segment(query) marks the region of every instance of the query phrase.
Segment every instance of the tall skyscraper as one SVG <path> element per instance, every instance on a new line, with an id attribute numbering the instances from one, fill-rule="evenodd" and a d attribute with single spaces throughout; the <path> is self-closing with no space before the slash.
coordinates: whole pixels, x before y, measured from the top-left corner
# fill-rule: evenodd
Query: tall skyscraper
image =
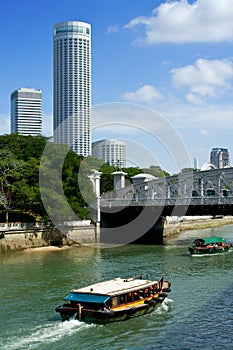
<path id="1" fill-rule="evenodd" d="M 211 150 L 210 159 L 210 163 L 216 166 L 216 168 L 223 168 L 227 166 L 229 166 L 230 162 L 229 158 L 229 154 L 228 149 L 224 148 L 214 148 Z"/>
<path id="2" fill-rule="evenodd" d="M 91 27 L 88 23 L 72 21 L 58 23 L 54 27 L 54 118 L 54 142 L 61 144 L 66 144 L 79 155 L 87 156 L 91 154 L 91 129 L 90 125 L 91 119 Z"/>
<path id="3" fill-rule="evenodd" d="M 42 90 L 36 90 L 33 88 L 21 88 L 11 93 L 11 133 L 17 132 L 22 135 L 29 135 L 36 136 L 42 134 Z"/>
<path id="4" fill-rule="evenodd" d="M 93 143 L 92 146 L 92 153 L 93 157 L 94 157 L 101 160 L 105 163 L 107 163 L 112 166 L 115 166 L 121 168 L 125 168 L 126 166 L 126 145 L 124 141 L 113 139 L 108 139 L 104 140 L 101 140 Z"/>

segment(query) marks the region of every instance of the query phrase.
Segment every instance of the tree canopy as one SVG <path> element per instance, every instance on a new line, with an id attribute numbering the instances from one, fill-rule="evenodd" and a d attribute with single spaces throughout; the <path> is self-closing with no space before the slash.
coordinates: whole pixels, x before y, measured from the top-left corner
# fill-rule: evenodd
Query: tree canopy
<path id="1" fill-rule="evenodd" d="M 80 218 L 84 218 L 88 213 L 85 208 L 85 204 L 80 193 L 77 179 L 80 163 L 83 158 L 78 156 L 73 152 L 67 148 L 67 146 L 53 144 L 47 137 L 39 136 L 24 136 L 17 134 L 0 136 L 0 204 L 4 209 L 9 208 L 10 211 L 17 211 L 22 213 L 21 217 L 23 222 L 23 214 L 31 214 L 32 218 L 44 220 L 49 220 L 42 201 L 39 179 L 41 167 L 41 159 L 46 145 L 51 143 L 50 155 L 46 154 L 48 163 L 50 162 L 50 174 L 49 179 L 57 179 L 59 175 L 57 173 L 57 165 L 60 162 L 59 155 L 64 147 L 66 147 L 66 155 L 63 166 L 61 179 L 64 193 L 68 203 L 75 212 L 79 214 Z M 59 195 L 56 191 L 56 187 L 48 183 L 47 190 L 47 195 L 52 200 L 54 206 L 59 206 Z M 57 213 L 61 215 L 61 212 Z M 60 209 L 63 210 L 62 206 Z"/>

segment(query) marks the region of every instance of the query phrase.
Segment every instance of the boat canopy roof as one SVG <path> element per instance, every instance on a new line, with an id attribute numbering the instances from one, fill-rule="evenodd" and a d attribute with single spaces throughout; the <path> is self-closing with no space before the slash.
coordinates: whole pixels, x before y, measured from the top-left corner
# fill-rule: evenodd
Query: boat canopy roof
<path id="1" fill-rule="evenodd" d="M 105 295 L 99 295 L 87 293 L 80 293 L 72 292 L 64 298 L 64 300 L 80 302 L 84 302 L 99 303 L 101 304 L 106 302 L 106 301 L 110 299 L 110 297 Z"/>
<path id="2" fill-rule="evenodd" d="M 126 279 L 122 279 L 118 277 L 114 279 L 90 285 L 83 288 L 75 289 L 70 292 L 77 293 L 84 293 L 95 294 L 113 296 L 121 295 L 122 294 L 132 292 L 141 289 L 147 288 L 159 282 L 155 281 L 139 279 L 132 278 Z"/>
<path id="3" fill-rule="evenodd" d="M 206 237 L 208 238 L 196 239 L 194 242 L 200 241 L 204 243 L 209 244 L 217 242 L 226 242 L 226 239 L 222 237 Z"/>

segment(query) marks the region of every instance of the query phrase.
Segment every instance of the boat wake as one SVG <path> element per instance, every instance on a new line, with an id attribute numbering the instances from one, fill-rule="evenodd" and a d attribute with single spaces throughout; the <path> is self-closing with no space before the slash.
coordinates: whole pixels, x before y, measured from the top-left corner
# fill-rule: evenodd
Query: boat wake
<path id="1" fill-rule="evenodd" d="M 168 311 L 170 308 L 171 303 L 173 303 L 173 300 L 169 298 L 166 298 L 163 302 L 155 311 L 155 312 L 159 314 L 163 314 L 163 313 Z"/>
<path id="2" fill-rule="evenodd" d="M 8 350 L 35 349 L 41 345 L 50 344 L 58 341 L 65 337 L 72 335 L 86 328 L 96 326 L 91 324 L 86 324 L 77 320 L 70 320 L 64 322 L 58 321 L 39 326 L 30 330 L 30 329 L 27 330 L 27 334 L 24 334 L 12 336 L 4 340 L 4 344 L 0 344 L 1 350 Z M 28 335 L 29 331 L 31 335 Z"/>

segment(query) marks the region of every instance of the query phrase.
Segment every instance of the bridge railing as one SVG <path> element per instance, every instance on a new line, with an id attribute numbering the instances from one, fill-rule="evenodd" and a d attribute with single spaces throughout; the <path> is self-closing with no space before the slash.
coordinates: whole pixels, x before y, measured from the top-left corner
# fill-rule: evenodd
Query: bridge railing
<path id="1" fill-rule="evenodd" d="M 100 206 L 109 208 L 114 207 L 137 206 L 167 206 L 175 205 L 179 206 L 200 205 L 233 205 L 233 196 L 224 197 L 212 196 L 210 197 L 190 197 L 178 198 L 180 197 L 174 198 L 144 198 L 136 199 L 124 198 L 116 199 L 118 198 L 112 199 L 100 199 Z"/>

